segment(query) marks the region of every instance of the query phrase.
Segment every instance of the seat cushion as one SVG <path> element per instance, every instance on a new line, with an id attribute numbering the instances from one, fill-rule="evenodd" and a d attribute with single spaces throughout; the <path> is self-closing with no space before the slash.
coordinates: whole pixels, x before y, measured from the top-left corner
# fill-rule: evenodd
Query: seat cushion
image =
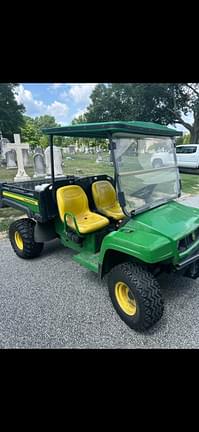
<path id="1" fill-rule="evenodd" d="M 80 215 L 76 217 L 77 224 L 79 229 L 80 234 L 85 234 L 93 232 L 98 230 L 101 229 L 109 224 L 109 220 L 107 218 L 90 211 L 87 211 L 84 215 Z M 73 222 L 72 218 L 68 217 L 67 220 L 68 224 L 71 228 L 75 230 L 75 226 Z"/>
<path id="2" fill-rule="evenodd" d="M 109 220 L 105 217 L 90 211 L 88 204 L 88 200 L 86 194 L 83 189 L 79 186 L 75 185 L 71 185 L 62 187 L 57 190 L 57 201 L 60 218 L 64 223 L 64 216 L 66 212 L 70 213 L 74 215 L 76 219 L 79 231 L 82 234 L 93 232 L 102 228 L 109 224 Z M 67 223 L 72 229 L 76 230 L 72 219 L 69 215 L 67 218 Z"/>
<path id="3" fill-rule="evenodd" d="M 96 207 L 100 213 L 117 220 L 122 219 L 125 217 L 125 216 L 119 203 L 116 197 L 116 192 L 113 186 L 109 181 L 104 180 L 102 181 L 98 181 L 93 183 L 92 186 L 92 191 L 93 197 Z"/>
<path id="4" fill-rule="evenodd" d="M 112 218 L 116 220 L 119 220 L 124 218 L 125 216 L 118 202 L 116 202 L 114 206 L 105 209 L 104 207 L 100 212 L 107 216 Z"/>

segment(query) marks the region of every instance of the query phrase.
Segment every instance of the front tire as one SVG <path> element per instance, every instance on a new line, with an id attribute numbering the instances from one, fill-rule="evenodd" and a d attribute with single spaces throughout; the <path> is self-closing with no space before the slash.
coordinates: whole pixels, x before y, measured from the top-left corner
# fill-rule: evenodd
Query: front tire
<path id="1" fill-rule="evenodd" d="M 131 328 L 138 331 L 143 331 L 151 327 L 162 317 L 163 311 L 163 302 L 158 282 L 155 279 L 152 274 L 138 264 L 130 263 L 122 263 L 111 270 L 108 277 L 108 282 L 109 294 L 114 307 L 122 320 Z"/>
<path id="2" fill-rule="evenodd" d="M 34 239 L 34 228 L 36 224 L 34 220 L 28 218 L 24 218 L 16 221 L 11 224 L 9 230 L 9 237 L 12 247 L 15 252 L 20 258 L 29 259 L 34 258 L 39 256 L 43 248 L 43 243 L 36 243 Z"/>

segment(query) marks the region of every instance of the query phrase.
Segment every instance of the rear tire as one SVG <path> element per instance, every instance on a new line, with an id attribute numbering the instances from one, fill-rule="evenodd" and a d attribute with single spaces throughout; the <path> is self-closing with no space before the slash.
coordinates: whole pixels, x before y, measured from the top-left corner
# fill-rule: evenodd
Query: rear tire
<path id="1" fill-rule="evenodd" d="M 108 277 L 109 294 L 112 301 L 113 305 L 120 317 L 129 327 L 138 331 L 143 331 L 151 327 L 162 317 L 163 311 L 163 302 L 159 285 L 153 275 L 140 265 L 132 263 L 122 263 L 111 270 Z"/>
<path id="2" fill-rule="evenodd" d="M 21 219 L 14 222 L 10 225 L 9 232 L 9 238 L 14 251 L 20 258 L 29 259 L 34 258 L 39 256 L 43 248 L 44 244 L 42 243 L 36 243 L 34 239 L 34 228 L 36 223 L 34 220 L 27 218 Z"/>

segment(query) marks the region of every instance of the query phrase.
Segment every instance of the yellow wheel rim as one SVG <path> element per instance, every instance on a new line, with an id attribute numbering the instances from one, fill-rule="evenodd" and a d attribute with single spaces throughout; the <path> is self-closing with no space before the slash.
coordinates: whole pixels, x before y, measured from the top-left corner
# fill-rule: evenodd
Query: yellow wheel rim
<path id="1" fill-rule="evenodd" d="M 126 314 L 131 316 L 135 315 L 137 308 L 135 299 L 132 293 L 129 288 L 125 283 L 121 282 L 117 282 L 115 285 L 115 295 L 118 303 L 121 308 Z"/>
<path id="2" fill-rule="evenodd" d="M 15 233 L 15 242 L 18 248 L 18 249 L 22 251 L 24 246 L 23 243 L 22 237 L 21 236 L 19 232 L 17 230 Z"/>

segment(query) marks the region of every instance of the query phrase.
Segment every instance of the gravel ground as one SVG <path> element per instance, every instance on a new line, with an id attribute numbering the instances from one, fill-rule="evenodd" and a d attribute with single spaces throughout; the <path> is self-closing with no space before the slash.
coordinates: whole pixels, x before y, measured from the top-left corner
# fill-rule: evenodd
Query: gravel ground
<path id="1" fill-rule="evenodd" d="M 81 267 L 72 260 L 73 251 L 65 249 L 57 240 L 47 243 L 41 257 L 30 261 L 18 258 L 12 250 L 8 239 L 0 240 L 1 271 L 0 288 L 0 348 L 7 348 L 199 348 L 199 282 L 181 277 L 162 275 L 160 280 L 165 304 L 165 311 L 162 319 L 154 327 L 144 334 L 137 333 L 126 326 L 121 320 L 113 308 L 108 293 L 106 281 L 100 282 L 97 275 Z"/>

